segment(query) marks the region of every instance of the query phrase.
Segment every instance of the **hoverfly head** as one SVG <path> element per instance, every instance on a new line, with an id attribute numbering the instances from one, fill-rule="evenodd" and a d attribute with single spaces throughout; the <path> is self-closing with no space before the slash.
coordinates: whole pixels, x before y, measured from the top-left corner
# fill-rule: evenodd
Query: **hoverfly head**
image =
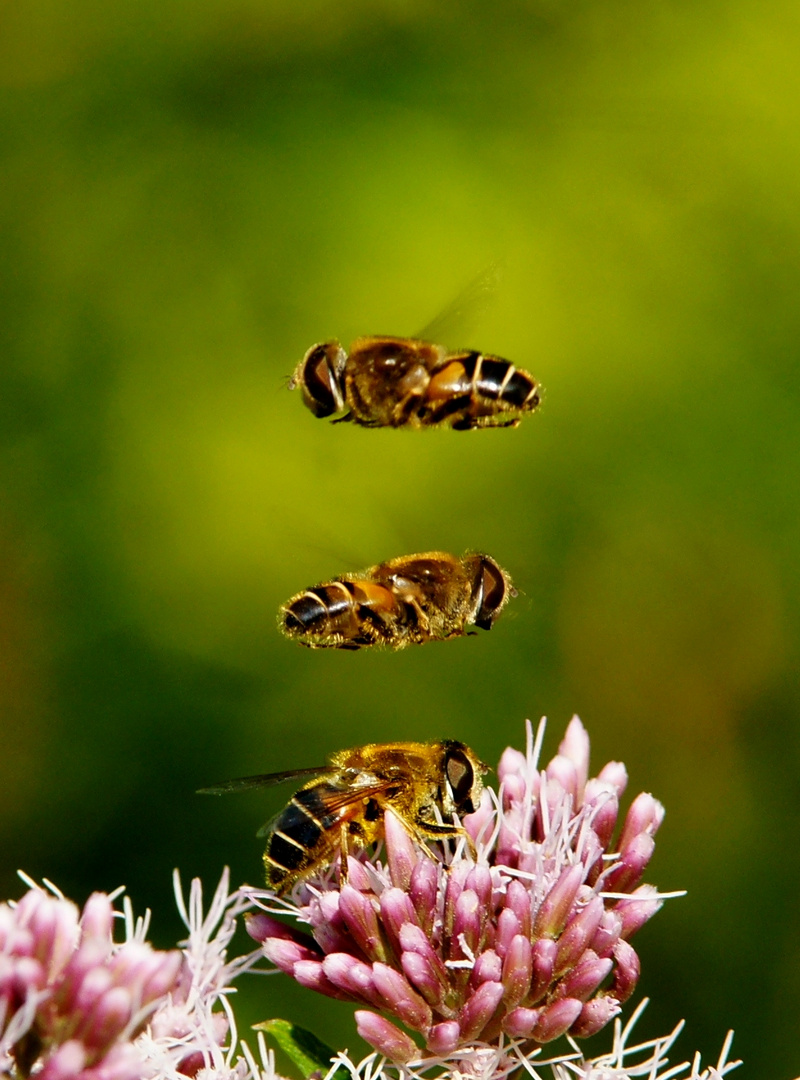
<path id="1" fill-rule="evenodd" d="M 289 390 L 301 386 L 304 403 L 317 418 L 325 418 L 344 409 L 343 376 L 347 355 L 337 341 L 315 344 L 307 352 L 297 367 L 289 383 Z"/>
<path id="2" fill-rule="evenodd" d="M 473 597 L 476 605 L 473 625 L 489 631 L 510 596 L 517 595 L 509 578 L 499 565 L 490 556 L 482 555 L 479 559 L 479 566 L 474 585 Z"/>

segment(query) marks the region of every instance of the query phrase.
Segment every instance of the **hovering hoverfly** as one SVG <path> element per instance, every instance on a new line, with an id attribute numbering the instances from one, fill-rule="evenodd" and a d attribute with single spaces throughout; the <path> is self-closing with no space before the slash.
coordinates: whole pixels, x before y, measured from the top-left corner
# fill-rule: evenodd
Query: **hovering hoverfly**
<path id="1" fill-rule="evenodd" d="M 428 552 L 395 558 L 356 574 L 344 575 L 301 592 L 289 600 L 279 611 L 279 627 L 288 636 L 311 648 L 335 648 L 351 650 L 377 645 L 400 649 L 412 644 L 463 636 L 472 625 L 489 631 L 510 597 L 516 594 L 509 577 L 493 558 L 484 554 L 466 555 L 461 558 L 442 552 Z"/>
<path id="2" fill-rule="evenodd" d="M 541 401 L 541 385 L 528 373 L 506 359 L 472 350 L 451 353 L 443 346 L 417 339 L 385 336 L 358 337 L 347 353 L 336 340 L 314 345 L 304 356 L 290 379 L 289 389 L 301 388 L 304 403 L 318 419 L 343 413 L 334 423 L 349 421 L 365 427 L 420 427 L 448 426 L 455 430 L 518 426 L 524 414 L 535 411 Z"/>
<path id="3" fill-rule="evenodd" d="M 514 427 L 541 403 L 541 387 L 534 378 L 506 359 L 474 350 L 450 350 L 434 342 L 451 338 L 456 324 L 463 324 L 495 292 L 501 267 L 492 263 L 453 302 L 451 306 L 414 338 L 379 335 L 360 337 L 346 350 L 335 340 L 312 345 L 298 365 L 289 382 L 289 389 L 301 388 L 304 403 L 318 419 L 341 413 L 334 423 L 349 421 L 365 427 L 421 427 L 448 426 L 458 431 L 487 427 Z"/>
<path id="4" fill-rule="evenodd" d="M 297 791 L 284 809 L 258 832 L 267 839 L 264 861 L 268 886 L 283 896 L 297 883 L 341 855 L 341 874 L 346 873 L 346 857 L 351 850 L 368 847 L 383 837 L 385 811 L 391 810 L 416 842 L 467 836 L 461 825 L 450 819 L 476 811 L 483 788 L 482 775 L 488 770 L 469 747 L 453 739 L 434 743 L 402 742 L 366 745 L 332 754 L 328 765 L 237 779 L 206 789 L 201 793 L 220 794 L 257 788 L 304 776 L 315 777 Z"/>

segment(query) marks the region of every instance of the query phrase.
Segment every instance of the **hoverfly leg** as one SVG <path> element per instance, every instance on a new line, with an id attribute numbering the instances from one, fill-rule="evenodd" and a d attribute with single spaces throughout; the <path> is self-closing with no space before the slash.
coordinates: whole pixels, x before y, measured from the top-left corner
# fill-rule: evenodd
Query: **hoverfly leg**
<path id="1" fill-rule="evenodd" d="M 349 856 L 348 827 L 346 823 L 340 824 L 339 865 L 339 873 L 340 887 L 348 882 L 348 860 Z"/>
<path id="2" fill-rule="evenodd" d="M 419 410 L 422 400 L 422 396 L 418 390 L 412 390 L 395 406 L 392 416 L 392 427 L 400 427 L 406 425 L 409 421 L 412 415 Z"/>
<path id="3" fill-rule="evenodd" d="M 429 622 L 428 618 L 422 609 L 417 599 L 412 596 L 404 600 L 405 604 L 413 610 L 417 625 L 423 632 L 428 632 L 429 628 Z"/>
<path id="4" fill-rule="evenodd" d="M 477 862 L 477 850 L 471 836 L 461 825 L 450 825 L 418 821 L 417 825 L 428 839 L 457 839 L 464 838 L 472 859 Z"/>

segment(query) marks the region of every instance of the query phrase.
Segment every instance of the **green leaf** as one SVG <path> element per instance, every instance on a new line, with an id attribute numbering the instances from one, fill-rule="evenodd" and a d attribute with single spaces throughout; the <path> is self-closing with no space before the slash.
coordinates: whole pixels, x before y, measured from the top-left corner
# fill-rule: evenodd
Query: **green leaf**
<path id="1" fill-rule="evenodd" d="M 328 1071 L 336 1052 L 325 1044 L 308 1030 L 284 1020 L 272 1019 L 254 1025 L 254 1030 L 262 1030 L 272 1037 L 280 1048 L 300 1070 L 306 1080 L 321 1069 L 323 1075 Z M 343 1080 L 350 1074 L 341 1066 L 333 1076 L 338 1080 Z"/>

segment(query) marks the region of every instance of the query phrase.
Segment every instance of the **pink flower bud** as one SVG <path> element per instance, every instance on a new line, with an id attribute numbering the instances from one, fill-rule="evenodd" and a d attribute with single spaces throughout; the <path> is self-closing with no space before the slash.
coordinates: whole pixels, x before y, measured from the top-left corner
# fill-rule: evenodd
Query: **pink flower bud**
<path id="1" fill-rule="evenodd" d="M 489 949 L 482 952 L 477 958 L 470 979 L 470 986 L 476 987 L 485 981 L 500 981 L 502 977 L 503 963 L 498 954 L 493 950 Z"/>
<path id="2" fill-rule="evenodd" d="M 615 762 L 613 761 L 606 764 L 598 774 L 597 779 L 610 784 L 619 796 L 623 794 L 627 786 L 628 780 L 627 770 L 622 762 Z"/>
<path id="3" fill-rule="evenodd" d="M 401 965 L 409 981 L 419 989 L 420 993 L 429 1004 L 437 1004 L 443 1001 L 446 989 L 449 983 L 449 974 L 442 961 L 421 929 L 407 922 L 399 935 L 399 942 L 403 951 L 401 958 Z"/>
<path id="4" fill-rule="evenodd" d="M 469 836 L 475 841 L 484 840 L 490 835 L 494 824 L 494 809 L 492 801 L 487 790 L 484 790 L 477 810 L 464 818 L 462 823 Z"/>
<path id="5" fill-rule="evenodd" d="M 500 956 L 504 957 L 513 938 L 521 932 L 520 920 L 512 910 L 506 907 L 499 914 L 496 925 L 495 948 Z"/>
<path id="6" fill-rule="evenodd" d="M 438 872 L 432 859 L 418 859 L 412 871 L 411 880 L 408 892 L 419 925 L 428 933 L 432 931 L 436 909 L 436 902 L 439 885 Z"/>
<path id="7" fill-rule="evenodd" d="M 598 930 L 589 945 L 598 956 L 611 956 L 615 946 L 621 935 L 623 923 L 619 914 L 616 909 L 604 911 Z"/>
<path id="8" fill-rule="evenodd" d="M 646 833 L 651 836 L 655 834 L 662 822 L 665 814 L 664 807 L 651 795 L 647 793 L 641 793 L 634 800 L 628 810 L 619 843 L 619 851 L 624 852 L 627 848 L 640 833 Z"/>
<path id="9" fill-rule="evenodd" d="M 510 1011 L 503 1020 L 503 1030 L 512 1037 L 521 1038 L 529 1038 L 537 1026 L 541 1018 L 543 1010 L 538 1008 L 517 1007 Z"/>
<path id="10" fill-rule="evenodd" d="M 563 930 L 582 882 L 585 869 L 580 865 L 573 865 L 564 869 L 542 903 L 537 913 L 534 925 L 534 933 L 538 936 L 556 937 Z"/>
<path id="11" fill-rule="evenodd" d="M 381 1006 L 380 996 L 375 989 L 371 965 L 365 963 L 346 953 L 335 953 L 327 955 L 323 962 L 323 971 L 332 984 L 355 999 L 367 1005 Z"/>
<path id="12" fill-rule="evenodd" d="M 296 981 L 301 985 L 330 997 L 346 1000 L 350 999 L 350 995 L 342 991 L 333 984 L 324 973 L 322 965 L 319 961 L 301 960 L 294 964 L 292 974 Z"/>
<path id="13" fill-rule="evenodd" d="M 95 938 L 104 943 L 111 941 L 113 934 L 113 907 L 107 895 L 103 893 L 96 892 L 91 895 L 84 906 L 80 921 L 82 941 Z"/>
<path id="14" fill-rule="evenodd" d="M 260 943 L 268 939 L 283 939 L 296 941 L 304 943 L 308 948 L 315 948 L 315 943 L 311 937 L 261 911 L 246 913 L 244 921 L 247 932 L 251 938 Z"/>
<path id="15" fill-rule="evenodd" d="M 478 898 L 479 904 L 484 908 L 488 907 L 492 901 L 492 894 L 493 890 L 491 873 L 488 866 L 479 864 L 473 867 L 468 874 L 465 883 L 465 888 L 473 891 Z"/>
<path id="16" fill-rule="evenodd" d="M 331 890 L 315 898 L 309 906 L 309 920 L 315 941 L 323 952 L 348 951 L 352 946 L 352 939 L 339 910 L 339 890 Z"/>
<path id="17" fill-rule="evenodd" d="M 445 1056 L 451 1053 L 459 1046 L 461 1039 L 461 1030 L 457 1021 L 445 1021 L 433 1026 L 428 1034 L 426 1046 L 434 1055 Z"/>
<path id="18" fill-rule="evenodd" d="M 621 855 L 619 862 L 609 870 L 604 883 L 604 891 L 613 892 L 631 891 L 638 884 L 644 871 L 652 856 L 655 846 L 655 842 L 652 836 L 646 833 L 639 833 L 628 845 Z"/>
<path id="19" fill-rule="evenodd" d="M 40 961 L 30 956 L 22 956 L 17 959 L 0 955 L 0 997 L 5 997 L 12 1000 L 22 1001 L 27 1000 L 28 996 L 43 990 L 47 981 L 45 969 Z"/>
<path id="20" fill-rule="evenodd" d="M 620 936 L 626 939 L 630 937 L 648 921 L 663 905 L 663 900 L 658 898 L 657 892 L 651 885 L 641 885 L 633 892 L 630 899 L 618 901 L 613 911 L 621 921 Z"/>
<path id="21" fill-rule="evenodd" d="M 392 811 L 388 810 L 385 815 L 384 825 L 386 854 L 391 878 L 393 885 L 405 891 L 409 889 L 414 866 L 418 860 L 418 855 L 408 831 Z"/>
<path id="22" fill-rule="evenodd" d="M 570 998 L 566 998 L 543 1008 L 540 1017 L 531 1034 L 537 1042 L 544 1043 L 551 1041 L 566 1033 L 581 1013 L 583 1006 L 582 1002 Z"/>
<path id="23" fill-rule="evenodd" d="M 86 1050 L 78 1040 L 68 1040 L 58 1047 L 47 1060 L 38 1076 L 44 1080 L 75 1080 L 83 1071 L 86 1061 Z"/>
<path id="24" fill-rule="evenodd" d="M 609 784 L 596 780 L 591 780 L 587 785 L 585 796 L 585 805 L 591 809 L 591 816 L 592 828 L 604 848 L 610 843 L 617 821 L 619 810 L 619 802 L 615 789 Z"/>
<path id="25" fill-rule="evenodd" d="M 444 1004 L 447 985 L 447 979 L 439 977 L 438 965 L 433 963 L 430 957 L 414 952 L 404 952 L 401 957 L 401 965 L 403 972 L 411 984 L 432 1008 L 441 1008 Z"/>
<path id="26" fill-rule="evenodd" d="M 507 1008 L 512 1008 L 521 1002 L 530 991 L 532 976 L 533 950 L 528 938 L 520 934 L 515 936 L 510 943 L 503 962 L 502 977 L 502 982 L 505 988 L 505 1000 Z"/>
<path id="27" fill-rule="evenodd" d="M 578 1038 L 585 1038 L 595 1034 L 600 1030 L 621 1011 L 615 998 L 608 996 L 596 997 L 585 1003 L 578 1018 L 569 1029 L 570 1034 Z"/>
<path id="28" fill-rule="evenodd" d="M 372 1012 L 357 1009 L 355 1016 L 358 1033 L 363 1039 L 391 1061 L 398 1064 L 404 1064 L 412 1060 L 419 1052 L 413 1040 L 388 1020 Z"/>
<path id="29" fill-rule="evenodd" d="M 617 964 L 612 989 L 613 994 L 620 1003 L 626 1001 L 634 991 L 640 975 L 640 962 L 637 954 L 627 941 L 621 939 L 617 944 L 614 951 L 614 958 Z"/>
<path id="30" fill-rule="evenodd" d="M 559 975 L 576 964 L 583 953 L 596 934 L 603 916 L 604 908 L 602 899 L 595 895 L 584 908 L 578 911 L 569 921 L 558 942 L 558 950 L 555 963 L 555 974 Z"/>
<path id="31" fill-rule="evenodd" d="M 179 978 L 183 961 L 181 953 L 177 951 L 163 953 L 154 953 L 152 971 L 143 984 L 141 1000 L 143 1004 L 148 1004 L 172 991 L 175 987 Z"/>
<path id="32" fill-rule="evenodd" d="M 453 940 L 451 944 L 451 958 L 456 959 L 462 959 L 477 949 L 480 941 L 485 911 L 476 893 L 470 889 L 464 889 L 459 896 L 455 908 L 455 917 L 453 927 Z"/>
<path id="33" fill-rule="evenodd" d="M 530 937 L 532 924 L 531 907 L 531 893 L 520 880 L 512 879 L 507 886 L 506 895 L 506 908 L 514 912 L 519 922 L 519 932 Z"/>
<path id="34" fill-rule="evenodd" d="M 373 977 L 375 988 L 383 999 L 387 1008 L 396 1014 L 401 1021 L 413 1029 L 424 1031 L 430 1027 L 432 1019 L 431 1009 L 427 1003 L 411 986 L 405 977 L 399 972 L 385 964 L 375 963 L 373 967 Z"/>
<path id="35" fill-rule="evenodd" d="M 478 1038 L 495 1013 L 503 998 L 504 988 L 501 982 L 483 982 L 468 999 L 460 1015 L 459 1020 L 463 1041 L 470 1041 Z"/>
<path id="36" fill-rule="evenodd" d="M 84 1016 L 90 1012 L 100 997 L 110 989 L 113 983 L 113 977 L 107 966 L 97 966 L 88 971 L 77 987 L 73 996 L 68 1002 L 69 1010 Z"/>
<path id="37" fill-rule="evenodd" d="M 370 896 L 358 891 L 348 884 L 344 884 L 341 889 L 339 901 L 339 910 L 346 925 L 355 942 L 368 960 L 386 960 L 386 952 L 378 921 L 377 911 Z"/>
<path id="38" fill-rule="evenodd" d="M 81 1080 L 141 1080 L 142 1074 L 142 1064 L 141 1055 L 133 1044 L 122 1042 L 113 1046 L 98 1065 L 82 1073 Z"/>
<path id="39" fill-rule="evenodd" d="M 402 928 L 408 924 L 417 925 L 416 913 L 410 898 L 398 888 L 391 888 L 384 891 L 380 898 L 380 914 L 383 927 L 392 949 L 399 954 L 401 950 L 400 939 Z"/>
<path id="40" fill-rule="evenodd" d="M 80 1025 L 78 1029 L 86 1046 L 102 1053 L 106 1052 L 122 1033 L 132 1016 L 133 1008 L 131 993 L 127 988 L 120 986 L 111 988 L 99 998 L 85 1016 L 85 1023 Z"/>
<path id="41" fill-rule="evenodd" d="M 554 968 L 558 947 L 557 942 L 547 938 L 539 938 L 532 947 L 532 982 L 529 996 L 531 1002 L 536 1002 L 546 991 L 554 978 Z"/>
<path id="42" fill-rule="evenodd" d="M 574 765 L 576 776 L 577 793 L 582 792 L 587 780 L 589 764 L 590 744 L 588 732 L 578 716 L 574 715 L 568 725 L 564 737 L 559 746 L 558 755 L 569 760 Z"/>
<path id="43" fill-rule="evenodd" d="M 32 936 L 31 943 L 32 953 L 42 962 L 49 982 L 59 977 L 78 943 L 79 935 L 77 907 L 70 902 L 52 897 L 38 889 L 32 889 L 19 900 L 17 907 L 18 926 L 27 928 Z M 103 947 L 107 950 L 110 942 L 110 937 Z M 15 951 L 22 951 L 18 942 Z"/>
<path id="44" fill-rule="evenodd" d="M 574 807 L 578 792 L 578 776 L 575 764 L 568 758 L 558 754 L 547 764 L 546 773 L 548 781 L 548 790 L 551 790 L 549 786 L 554 784 L 560 787 L 561 791 L 571 797 Z"/>
<path id="45" fill-rule="evenodd" d="M 559 993 L 566 997 L 571 998 L 585 1002 L 597 991 L 614 966 L 612 958 L 599 958 L 591 950 L 587 950 L 583 957 L 576 966 L 565 975 L 559 985 Z"/>
<path id="46" fill-rule="evenodd" d="M 527 762 L 524 754 L 517 750 L 509 747 L 503 753 L 500 759 L 497 769 L 497 774 L 498 780 L 501 785 L 510 779 L 516 783 L 521 774 L 525 774 Z"/>
<path id="47" fill-rule="evenodd" d="M 291 976 L 294 972 L 294 967 L 297 962 L 303 960 L 320 962 L 321 957 L 319 953 L 304 946 L 295 941 L 283 938 L 269 938 L 264 941 L 262 948 L 264 955 L 280 970 Z"/>
<path id="48" fill-rule="evenodd" d="M 359 892 L 370 892 L 372 889 L 372 881 L 364 863 L 352 855 L 348 855 L 347 862 L 347 870 L 346 881 Z"/>

